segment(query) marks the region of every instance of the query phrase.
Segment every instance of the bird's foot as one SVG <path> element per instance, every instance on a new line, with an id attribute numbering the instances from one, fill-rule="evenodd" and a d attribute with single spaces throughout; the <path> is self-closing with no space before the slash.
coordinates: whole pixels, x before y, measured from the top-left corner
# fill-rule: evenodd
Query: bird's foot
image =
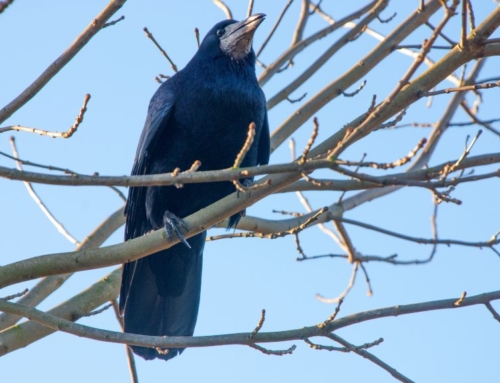
<path id="1" fill-rule="evenodd" d="M 241 182 L 240 183 L 243 188 L 244 192 L 249 194 L 250 192 L 250 190 L 249 190 L 253 184 L 253 182 L 252 180 L 247 178 L 248 179 L 245 179 Z M 241 197 L 240 196 L 240 191 L 238 188 L 237 193 L 237 198 Z"/>
<path id="2" fill-rule="evenodd" d="M 166 210 L 163 217 L 163 222 L 167 238 L 172 241 L 176 237 L 189 248 L 191 247 L 182 233 L 181 228 L 187 231 L 188 229 L 187 225 L 186 225 L 185 221 L 178 217 L 174 214 Z"/>

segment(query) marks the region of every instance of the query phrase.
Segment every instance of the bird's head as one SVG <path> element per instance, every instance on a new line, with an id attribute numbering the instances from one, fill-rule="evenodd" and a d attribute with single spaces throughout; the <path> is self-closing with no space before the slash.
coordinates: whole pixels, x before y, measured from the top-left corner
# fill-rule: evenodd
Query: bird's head
<path id="1" fill-rule="evenodd" d="M 254 32 L 264 19 L 266 14 L 255 14 L 242 21 L 238 22 L 234 20 L 225 20 L 218 23 L 208 32 L 200 46 L 200 51 L 208 51 L 220 53 L 234 60 L 238 60 L 246 58 L 252 51 L 252 45 Z"/>

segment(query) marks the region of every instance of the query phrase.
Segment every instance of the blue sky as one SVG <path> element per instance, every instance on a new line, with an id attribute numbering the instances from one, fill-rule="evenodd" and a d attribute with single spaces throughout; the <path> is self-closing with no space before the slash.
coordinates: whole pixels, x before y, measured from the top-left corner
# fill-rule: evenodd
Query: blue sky
<path id="1" fill-rule="evenodd" d="M 21 157 L 36 162 L 64 167 L 86 174 L 121 175 L 129 174 L 149 101 L 158 85 L 153 78 L 160 73 L 173 75 L 169 65 L 141 30 L 146 25 L 180 68 L 184 66 L 197 49 L 193 31 L 196 26 L 202 35 L 225 16 L 211 1 L 128 1 L 115 17 L 125 15 L 125 20 L 101 32 L 33 99 L 1 126 L 18 124 L 49 130 L 64 131 L 73 123 L 86 92 L 92 95 L 85 118 L 77 133 L 69 140 L 53 139 L 20 132 L 14 134 Z M 293 237 L 275 240 L 239 239 L 212 242 L 206 245 L 201 303 L 196 336 L 252 331 L 265 307 L 268 316 L 262 331 L 294 329 L 324 321 L 336 307 L 317 301 L 316 293 L 333 298 L 346 287 L 352 267 L 344 261 L 327 259 L 298 263 Z M 490 381 L 498 374 L 497 345 L 500 340 L 498 325 L 483 306 L 371 321 L 340 330 L 339 335 L 358 345 L 384 337 L 384 342 L 370 351 L 415 381 L 446 382 Z M 137 360 L 140 382 L 205 380 L 227 382 L 334 380 L 386 382 L 393 380 L 387 372 L 356 355 L 313 350 L 301 341 L 267 346 L 279 349 L 298 344 L 293 356 L 267 356 L 247 347 L 236 346 L 190 349 L 170 362 Z M 396 266 L 374 263 L 366 264 L 375 294 L 366 297 L 366 286 L 361 274 L 342 307 L 341 316 L 381 307 L 457 297 L 464 291 L 471 295 L 499 289 L 499 259 L 491 250 L 456 247 L 440 247 L 434 261 L 425 266 Z M 0 103 L 2 107 L 27 87 L 75 38 L 104 7 L 107 1 L 71 2 L 55 1 L 41 2 L 14 2 L 1 16 L 2 55 L 0 77 Z M 124 347 L 58 333 L 0 359 L 0 368 L 6 381 L 23 382 L 49 379 L 55 382 L 128 381 Z M 0 265 L 38 255 L 73 250 L 73 246 L 56 231 L 25 191 L 22 183 L 1 179 L 0 184 L 1 240 Z M 459 186 L 452 196 L 463 200 L 463 205 L 442 204 L 438 210 L 439 237 L 476 241 L 488 240 L 499 229 L 498 178 Z M 111 190 L 95 187 L 61 187 L 34 185 L 46 204 L 75 237 L 81 240 L 123 203 Z M 408 188 L 363 205 L 346 213 L 346 217 L 415 236 L 431 238 L 432 197 L 428 191 Z M 395 53 L 367 76 L 367 85 L 356 98 L 338 97 L 317 114 L 320 124 L 318 143 L 366 110 L 374 93 L 381 99 L 389 94 L 412 61 L 406 56 Z M 405 129 L 377 131 L 344 153 L 343 158 L 357 160 L 366 152 L 368 161 L 393 161 L 405 155 L 430 129 Z M 354 64 L 377 44 L 376 40 L 363 34 L 356 42 L 348 44 L 291 97 L 307 94 L 305 101 Z M 426 258 L 431 248 L 386 237 L 351 225 L 347 227 L 358 252 L 382 256 L 397 253 L 401 259 Z M 268 99 L 285 86 L 346 31 L 341 30 L 313 45 L 296 58 L 294 67 L 276 76 L 263 88 Z M 460 157 L 467 135 L 475 136 L 478 126 L 448 129 L 430 164 L 436 164 Z M 47 310 L 74 295 L 114 269 L 76 273 L 65 285 L 39 306 Z M 295 0 L 274 39 L 262 53 L 262 62 L 271 63 L 289 45 L 301 2 Z M 293 193 L 268 198 L 249 209 L 248 215 L 280 219 L 272 210 L 305 211 Z M 404 122 L 437 122 L 445 108 L 450 96 L 438 96 L 428 108 L 423 100 L 409 109 Z M 301 236 L 301 244 L 308 255 L 340 252 L 334 242 L 314 227 Z M 254 11 L 269 15 L 256 33 L 255 46 L 260 46 L 286 1 L 255 1 Z M 371 27 L 384 35 L 405 19 L 420 1 L 391 1 L 383 17 L 398 13 L 390 24 L 373 23 Z M 485 92 L 480 118 L 498 118 L 499 88 Z M 485 131 L 473 149 L 473 155 L 499 152 L 500 138 Z M 323 1 L 324 9 L 338 19 L 366 3 L 358 0 L 346 3 Z M 269 112 L 271 131 L 281 124 L 300 104 L 282 103 Z M 113 313 L 109 311 L 80 322 L 104 329 L 119 330 Z M 339 192 L 308 193 L 315 209 L 338 200 Z M 473 1 L 477 23 L 498 6 L 494 1 Z M 293 136 L 301 152 L 313 128 L 310 120 Z M 498 76 L 499 58 L 490 58 L 479 78 Z M 245 18 L 247 1 L 228 1 L 236 19 Z M 290 159 L 287 143 L 272 155 L 271 163 L 283 163 Z M 306 30 L 306 36 L 328 24 L 313 15 Z M 445 31 L 451 38 L 458 39 L 460 28 L 457 16 Z M 405 43 L 419 44 L 430 32 L 423 27 Z M 2 297 L 31 286 L 31 281 L 2 290 Z M 0 150 L 10 154 L 9 132 L 0 136 Z M 120 243 L 124 234 L 121 228 L 106 244 Z M 443 15 L 439 10 L 431 20 L 435 26 Z M 15 167 L 9 159 L 0 158 L 0 165 Z M 469 120 L 459 111 L 453 121 Z M 436 51 L 430 57 L 436 59 L 444 53 Z M 326 170 L 317 176 L 332 176 Z M 452 85 L 445 81 L 438 89 Z"/>

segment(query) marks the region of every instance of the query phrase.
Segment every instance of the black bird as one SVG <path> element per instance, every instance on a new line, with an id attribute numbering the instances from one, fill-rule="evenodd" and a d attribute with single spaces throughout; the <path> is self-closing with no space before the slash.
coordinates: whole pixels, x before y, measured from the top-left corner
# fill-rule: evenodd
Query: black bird
<path id="1" fill-rule="evenodd" d="M 255 55 L 252 48 L 254 31 L 264 19 L 265 14 L 256 14 L 240 22 L 225 20 L 215 25 L 204 38 L 197 52 L 186 67 L 162 84 L 151 99 L 145 124 L 139 143 L 131 175 L 155 174 L 171 172 L 176 168 L 187 171 L 197 159 L 202 162 L 199 170 L 214 170 L 228 168 L 232 166 L 246 139 L 250 122 L 256 124 L 256 133 L 253 143 L 242 163 L 242 167 L 268 163 L 270 151 L 269 132 L 265 97 L 258 84 L 255 73 Z M 124 263 L 120 297 L 120 309 L 124 317 L 124 332 L 160 336 L 191 336 L 194 332 L 200 299 L 202 264 L 202 257 L 206 235 L 205 231 L 185 241 L 179 229 L 183 224 L 181 219 L 234 192 L 235 186 L 229 181 L 203 184 L 187 184 L 182 187 L 132 187 L 129 192 L 125 213 L 126 217 L 125 241 L 164 227 L 169 236 L 175 235 L 185 242 L 136 261 Z M 135 353 L 146 359 L 158 358 L 168 360 L 181 353 L 183 349 L 158 350 L 151 348 L 130 346 Z M 241 214 L 230 217 L 229 227 L 236 226 Z"/>

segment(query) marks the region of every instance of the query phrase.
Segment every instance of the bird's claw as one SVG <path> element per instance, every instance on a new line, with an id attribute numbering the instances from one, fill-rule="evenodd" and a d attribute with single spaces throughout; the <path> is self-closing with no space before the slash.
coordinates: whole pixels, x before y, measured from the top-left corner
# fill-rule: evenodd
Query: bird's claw
<path id="1" fill-rule="evenodd" d="M 253 185 L 253 181 L 250 179 L 247 178 L 240 182 L 244 189 L 251 187 Z M 240 190 L 237 190 L 237 198 L 239 198 L 240 194 Z"/>
<path id="2" fill-rule="evenodd" d="M 172 241 L 176 237 L 185 245 L 189 248 L 191 247 L 187 240 L 180 230 L 181 228 L 187 231 L 188 229 L 187 225 L 186 225 L 185 221 L 178 217 L 174 214 L 166 210 L 163 217 L 163 222 L 167 238 Z"/>

